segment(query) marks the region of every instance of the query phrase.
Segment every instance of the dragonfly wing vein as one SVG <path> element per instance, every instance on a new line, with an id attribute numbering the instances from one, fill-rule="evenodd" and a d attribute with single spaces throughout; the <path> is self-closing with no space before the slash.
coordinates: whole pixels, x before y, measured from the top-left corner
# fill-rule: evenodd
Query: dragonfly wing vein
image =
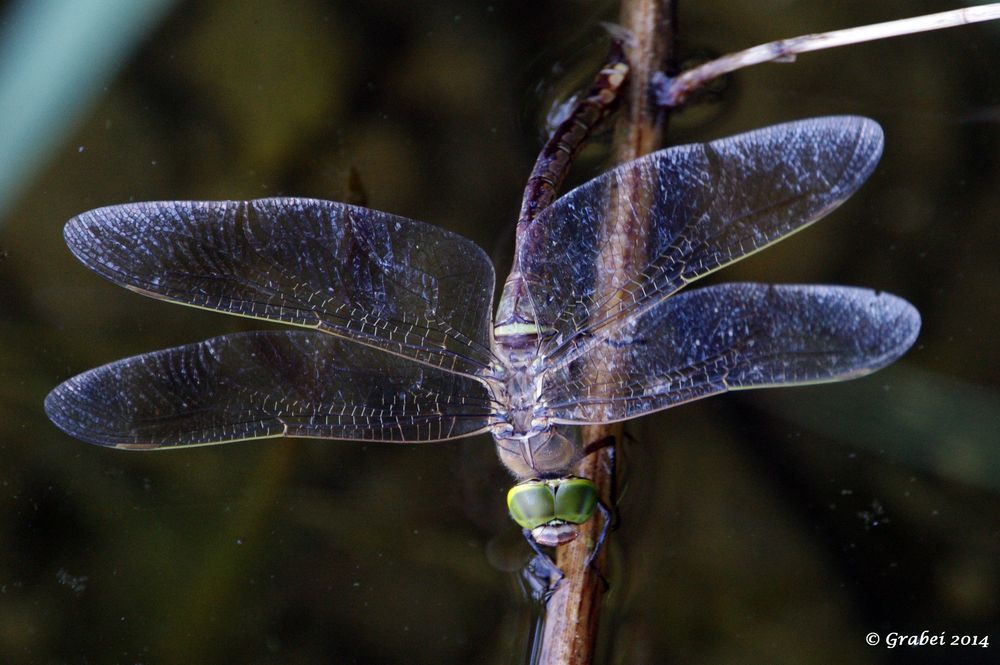
<path id="1" fill-rule="evenodd" d="M 469 436 L 485 429 L 493 408 L 485 387 L 477 381 L 311 331 L 267 331 L 227 335 L 196 343 L 116 361 L 70 379 L 49 393 L 45 405 L 49 417 L 66 433 L 96 444 L 127 448 L 150 448 L 198 445 L 281 436 L 311 437 L 396 442 L 422 442 Z"/>
<path id="2" fill-rule="evenodd" d="M 869 119 L 845 116 L 812 119 L 774 126 L 708 143 L 669 148 L 617 167 L 558 199 L 535 220 L 518 252 L 538 321 L 554 331 L 543 343 L 542 352 L 551 364 L 567 363 L 613 335 L 616 330 L 691 282 L 763 248 L 823 217 L 850 196 L 871 173 L 880 155 L 883 141 L 880 127 Z"/>
<path id="3" fill-rule="evenodd" d="M 490 364 L 489 330 L 494 274 L 489 258 L 471 241 L 430 225 L 360 207 L 315 199 L 276 198 L 241 202 L 159 202 L 126 204 L 97 209 L 76 217 L 67 224 L 65 234 L 69 247 L 83 263 L 108 279 L 146 295 L 193 306 L 313 328 L 454 372 L 474 376 Z"/>
<path id="4" fill-rule="evenodd" d="M 729 390 L 816 383 L 860 377 L 892 363 L 912 345 L 919 331 L 920 318 L 913 306 L 895 296 L 856 287 L 731 283 L 680 293 L 641 315 L 627 338 L 591 347 L 585 355 L 545 374 L 542 395 L 545 413 L 560 423 L 604 423 L 629 418 Z"/>

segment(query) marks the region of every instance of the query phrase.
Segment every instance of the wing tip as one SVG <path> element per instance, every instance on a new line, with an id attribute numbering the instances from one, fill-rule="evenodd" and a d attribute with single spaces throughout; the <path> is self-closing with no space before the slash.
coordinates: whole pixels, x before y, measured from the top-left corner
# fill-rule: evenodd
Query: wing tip
<path id="1" fill-rule="evenodd" d="M 63 229 L 63 237 L 66 244 L 75 257 L 85 263 L 85 254 L 83 250 L 87 245 L 86 239 L 93 237 L 93 233 L 88 229 L 88 224 L 102 208 L 98 208 L 81 213 L 68 220 Z"/>
<path id="2" fill-rule="evenodd" d="M 841 115 L 817 116 L 771 125 L 748 133 L 763 132 L 781 137 L 784 142 L 790 134 L 799 134 L 811 137 L 827 135 L 821 142 L 824 145 L 845 143 L 853 146 L 851 157 L 844 165 L 846 174 L 857 174 L 848 180 L 857 187 L 867 179 L 880 159 L 884 146 L 884 132 L 880 124 L 873 119 L 860 115 L 845 114 Z"/>
<path id="3" fill-rule="evenodd" d="M 889 328 L 886 335 L 886 348 L 883 357 L 884 363 L 877 367 L 883 367 L 893 362 L 905 354 L 914 344 L 918 338 L 922 324 L 922 318 L 916 307 L 903 298 L 887 292 L 873 292 L 875 300 L 882 300 L 885 304 L 884 310 L 886 322 L 883 328 Z"/>
<path id="4" fill-rule="evenodd" d="M 839 290 L 850 296 L 860 325 L 865 316 L 872 326 L 874 339 L 867 354 L 868 360 L 853 373 L 838 380 L 843 380 L 863 377 L 885 368 L 899 359 L 913 346 L 919 336 L 922 320 L 918 309 L 905 299 L 892 293 L 860 287 L 825 287 Z"/>
<path id="5" fill-rule="evenodd" d="M 87 380 L 89 372 L 68 379 L 49 392 L 43 403 L 44 411 L 52 423 L 65 434 L 90 444 L 112 448 L 116 448 L 125 443 L 113 437 L 109 437 L 87 424 L 95 417 L 94 410 L 87 407 L 80 398 L 82 388 L 81 383 Z"/>
<path id="6" fill-rule="evenodd" d="M 846 170 L 848 174 L 853 173 L 852 184 L 852 191 L 865 182 L 874 170 L 881 158 L 884 148 L 884 133 L 881 127 L 875 120 L 862 116 L 839 116 L 845 119 L 846 123 L 854 127 L 855 145 L 854 155 Z"/>
<path id="7" fill-rule="evenodd" d="M 127 431 L 114 431 L 100 425 L 102 419 L 116 417 L 101 411 L 102 404 L 87 398 L 87 382 L 102 378 L 95 373 L 103 368 L 97 368 L 71 378 L 50 391 L 44 400 L 43 405 L 46 415 L 57 428 L 69 436 L 89 444 L 111 449 L 132 451 L 157 450 L 197 445 L 208 445 L 220 442 L 210 437 L 204 439 L 193 437 L 191 441 L 181 444 L 157 442 L 131 434 Z"/>

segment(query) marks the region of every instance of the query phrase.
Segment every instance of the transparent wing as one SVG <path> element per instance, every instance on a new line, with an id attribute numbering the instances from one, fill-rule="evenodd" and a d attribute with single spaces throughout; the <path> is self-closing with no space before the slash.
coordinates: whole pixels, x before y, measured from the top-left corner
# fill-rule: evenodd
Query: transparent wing
<path id="1" fill-rule="evenodd" d="M 471 241 L 433 226 L 361 207 L 310 199 L 278 198 L 239 202 L 159 202 L 127 204 L 96 209 L 72 219 L 65 228 L 66 243 L 85 265 L 113 282 L 149 296 L 228 313 L 311 327 L 458 373 L 472 375 L 489 364 L 489 325 L 495 273 L 487 256 Z"/>
<path id="2" fill-rule="evenodd" d="M 484 430 L 492 408 L 485 389 L 478 381 L 310 331 L 270 331 L 226 335 L 197 343 L 123 359 L 73 377 L 53 390 L 44 401 L 49 418 L 66 433 L 92 443 L 122 448 L 150 448 L 199 445 L 282 436 L 311 437 L 398 442 L 425 442 L 466 436 Z"/>
<path id="3" fill-rule="evenodd" d="M 675 147 L 660 151 L 613 169 L 559 199 L 537 217 L 518 251 L 537 320 L 555 331 L 542 344 L 541 353 L 555 362 L 566 362 L 610 336 L 618 327 L 690 282 L 758 250 L 821 218 L 849 197 L 871 173 L 881 153 L 883 138 L 878 124 L 860 117 L 826 117 L 779 125 L 707 143 Z"/>
<path id="4" fill-rule="evenodd" d="M 893 362 L 914 343 L 920 327 L 920 315 L 908 302 L 889 294 L 848 287 L 732 283 L 677 294 L 639 317 L 627 333 L 595 346 L 572 362 L 545 374 L 542 395 L 546 415 L 564 423 L 601 423 L 629 418 L 729 390 L 838 381 L 863 376 Z"/>

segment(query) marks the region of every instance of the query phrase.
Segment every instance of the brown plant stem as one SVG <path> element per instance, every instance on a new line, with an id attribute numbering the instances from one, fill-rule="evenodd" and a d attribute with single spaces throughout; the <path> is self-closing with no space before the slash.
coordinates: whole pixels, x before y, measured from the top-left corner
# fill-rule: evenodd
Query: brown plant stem
<path id="1" fill-rule="evenodd" d="M 622 110 L 616 127 L 614 155 L 617 162 L 631 160 L 658 148 L 663 138 L 665 113 L 655 107 L 648 92 L 653 73 L 666 69 L 672 55 L 673 35 L 676 24 L 672 0 L 623 0 L 620 22 L 632 39 L 627 51 L 630 70 L 630 77 Z M 593 662 L 599 625 L 600 607 L 606 584 L 597 570 L 604 570 L 608 547 L 601 548 L 592 568 L 585 563 L 604 526 L 599 514 L 582 526 L 580 537 L 558 550 L 556 563 L 566 575 L 547 604 L 538 662 L 544 665 L 586 665 Z M 614 448 L 604 447 L 585 457 L 576 470 L 577 475 L 591 479 L 596 483 L 605 506 L 613 507 L 615 480 Z M 622 248 L 639 246 L 643 243 L 609 241 L 601 265 L 613 265 L 624 274 L 628 266 L 640 264 L 644 257 L 623 253 Z M 591 426 L 582 428 L 583 441 L 587 443 L 611 436 L 620 442 L 624 425 L 618 424 Z M 617 225 L 615 233 L 631 236 L 647 234 L 644 228 Z M 598 277 L 615 282 L 621 278 L 613 272 Z M 595 366 L 589 369 L 599 378 L 603 368 Z"/>

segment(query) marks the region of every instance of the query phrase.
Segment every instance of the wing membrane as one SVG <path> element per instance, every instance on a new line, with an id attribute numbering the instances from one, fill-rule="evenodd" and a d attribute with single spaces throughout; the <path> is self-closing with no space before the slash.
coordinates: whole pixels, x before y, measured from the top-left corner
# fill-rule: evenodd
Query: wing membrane
<path id="1" fill-rule="evenodd" d="M 707 143 L 669 148 L 618 167 L 565 195 L 538 216 L 518 252 L 537 320 L 555 331 L 543 342 L 542 353 L 556 363 L 567 362 L 612 335 L 616 327 L 658 303 L 688 283 L 756 251 L 821 218 L 847 199 L 869 175 L 881 154 L 882 132 L 875 122 L 859 117 L 827 117 L 779 125 Z"/>
<path id="2" fill-rule="evenodd" d="M 280 436 L 291 436 L 401 442 L 424 442 L 466 436 L 484 430 L 492 410 L 486 390 L 478 381 L 310 331 L 270 331 L 226 335 L 202 342 L 123 359 L 89 371 L 66 381 L 49 394 L 44 404 L 49 417 L 68 434 L 95 444 L 124 448 L 151 448 L 199 445 Z"/>
<path id="3" fill-rule="evenodd" d="M 915 341 L 920 325 L 920 316 L 910 304 L 894 295 L 847 287 L 731 283 L 680 293 L 645 313 L 626 334 L 590 348 L 587 353 L 545 375 L 542 397 L 546 414 L 560 422 L 575 424 L 609 422 L 633 417 L 729 390 L 813 383 L 857 378 L 887 365 L 903 354 Z"/>
<path id="4" fill-rule="evenodd" d="M 314 328 L 451 371 L 471 376 L 490 363 L 489 330 L 494 274 L 489 258 L 471 241 L 430 225 L 360 207 L 311 199 L 278 198 L 239 202 L 160 202 L 127 204 L 92 210 L 69 221 L 64 232 L 68 246 L 84 264 L 115 283 L 152 297 L 234 314 Z"/>

